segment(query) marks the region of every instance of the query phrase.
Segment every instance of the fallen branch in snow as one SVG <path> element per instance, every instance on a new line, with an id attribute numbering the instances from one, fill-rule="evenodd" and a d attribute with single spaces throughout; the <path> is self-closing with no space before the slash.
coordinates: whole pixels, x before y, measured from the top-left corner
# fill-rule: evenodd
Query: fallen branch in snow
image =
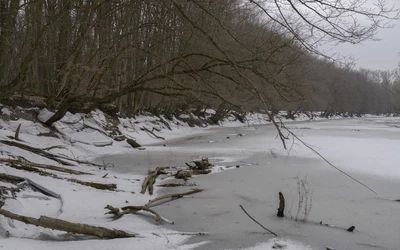
<path id="1" fill-rule="evenodd" d="M 83 172 L 75 170 L 69 169 L 64 168 L 46 164 L 41 164 L 32 162 L 17 160 L 12 159 L 8 159 L 0 158 L 0 162 L 4 162 L 12 164 L 17 164 L 23 166 L 40 168 L 58 171 L 59 172 L 68 173 L 78 175 L 92 175 L 89 173 Z"/>
<path id="2" fill-rule="evenodd" d="M 243 210 L 246 215 L 256 223 L 261 226 L 261 227 L 267 231 L 271 234 L 272 234 L 277 237 L 278 235 L 265 227 L 260 223 L 253 218 L 253 217 L 249 215 L 247 211 L 244 209 L 242 205 L 239 205 L 242 210 Z"/>
<path id="3" fill-rule="evenodd" d="M 98 189 L 103 190 L 115 191 L 118 185 L 114 184 L 107 184 L 92 182 L 85 182 L 80 180 L 68 178 L 63 178 L 51 173 L 41 170 L 38 169 L 34 167 L 13 165 L 13 163 L 12 162 L 10 167 L 12 167 L 21 170 L 37 173 L 43 176 L 49 176 L 53 178 L 62 180 L 66 180 L 70 182 L 76 183 Z M 26 180 L 26 178 L 24 178 L 16 176 L 12 176 L 4 174 L 0 174 L 0 180 L 5 180 L 8 182 L 14 182 L 14 184 Z"/>
<path id="4" fill-rule="evenodd" d="M 10 162 L 9 167 L 20 170 L 36 173 L 42 176 L 49 176 L 58 179 L 62 179 L 56 175 L 52 173 L 47 172 L 43 170 L 41 170 L 37 168 L 25 165 L 18 164 L 12 163 L 11 164 Z"/>
<path id="5" fill-rule="evenodd" d="M 69 166 L 75 166 L 71 163 L 66 161 L 63 161 L 66 160 L 73 161 L 80 164 L 85 164 L 100 167 L 102 167 L 102 165 L 97 164 L 85 161 L 82 161 L 64 156 L 56 155 L 50 153 L 45 151 L 42 149 L 32 147 L 25 144 L 19 143 L 14 141 L 0 140 L 0 143 L 2 143 L 9 146 L 17 147 L 19 148 L 30 152 L 41 156 L 52 160 L 60 163 L 61 164 Z M 65 159 L 63 160 L 61 160 L 61 159 Z"/>
<path id="6" fill-rule="evenodd" d="M 170 198 L 172 199 L 170 200 L 181 198 L 185 196 L 201 192 L 204 190 L 202 189 L 195 189 L 188 192 L 182 193 L 173 194 L 169 194 L 161 196 L 149 201 L 149 202 L 142 206 L 126 206 L 121 208 L 121 210 L 110 205 L 108 205 L 104 208 L 110 210 L 104 214 L 112 214 L 116 216 L 116 217 L 120 217 L 124 215 L 125 214 L 131 213 L 135 213 L 142 210 L 145 211 L 149 212 L 155 215 L 156 217 L 156 221 L 164 221 L 164 220 L 160 214 L 153 210 L 149 208 L 155 206 L 157 206 L 153 204 L 159 201 L 164 200 Z"/>
<path id="7" fill-rule="evenodd" d="M 128 213 L 135 213 L 142 210 L 145 211 L 149 212 L 155 215 L 156 217 L 156 221 L 164 221 L 160 214 L 159 214 L 155 211 L 145 206 L 127 206 L 120 209 L 123 211 L 119 211 L 119 208 L 115 208 L 110 205 L 108 205 L 104 208 L 111 210 L 105 214 L 114 214 L 115 216 L 120 217 Z"/>
<path id="8" fill-rule="evenodd" d="M 164 195 L 156 198 L 149 201 L 145 206 L 149 207 L 153 207 L 151 205 L 156 202 L 161 200 L 171 198 L 171 199 L 175 199 L 182 198 L 184 196 L 185 196 L 201 192 L 205 189 L 194 189 L 192 190 L 184 193 L 170 194 Z M 155 206 L 154 204 L 153 206 Z"/>
<path id="9" fill-rule="evenodd" d="M 46 228 L 63 231 L 71 233 L 82 234 L 96 236 L 100 238 L 109 238 L 107 239 L 122 238 L 134 237 L 138 234 L 129 233 L 121 230 L 108 229 L 103 227 L 97 227 L 86 224 L 76 223 L 72 223 L 67 221 L 49 217 L 45 216 L 41 216 L 39 219 L 15 214 L 7 210 L 0 209 L 0 214 L 8 218 L 20 221 L 25 223 Z"/>
<path id="10" fill-rule="evenodd" d="M 0 140 L 0 142 L 6 145 L 16 147 L 30 152 L 41 156 L 58 162 L 64 165 L 72 166 L 74 165 L 70 163 L 57 158 L 59 157 L 45 151 L 44 150 L 32 147 L 25 144 L 20 143 L 12 141 L 2 140 Z"/>
<path id="11" fill-rule="evenodd" d="M 154 127 L 152 131 L 151 131 L 147 128 L 144 126 L 140 129 L 144 131 L 145 131 L 150 134 L 154 136 L 155 138 L 165 140 L 165 138 L 157 135 L 153 132 L 155 129 Z"/>
<path id="12" fill-rule="evenodd" d="M 48 147 L 41 149 L 44 150 L 50 150 L 56 148 L 61 149 L 65 149 L 66 147 L 62 145 L 56 145 Z"/>
<path id="13" fill-rule="evenodd" d="M 1 181 L 13 184 L 17 184 L 21 182 L 25 181 L 25 178 L 24 178 L 17 176 L 7 174 L 3 173 L 0 173 L 0 181 Z"/>
<path id="14" fill-rule="evenodd" d="M 184 186 L 184 184 L 178 183 L 165 183 L 167 184 L 156 185 L 159 187 L 177 187 Z"/>
<path id="15" fill-rule="evenodd" d="M 117 186 L 116 184 L 107 184 L 91 182 L 86 182 L 75 179 L 66 179 L 71 182 L 76 183 L 87 186 L 98 189 L 103 190 L 116 191 L 114 190 L 118 187 Z"/>
<path id="16" fill-rule="evenodd" d="M 283 128 L 296 139 L 302 143 L 305 146 L 320 157 L 322 159 L 329 165 L 341 173 L 345 175 L 353 180 L 358 183 L 365 187 L 372 192 L 377 195 L 377 193 L 372 189 L 368 186 L 362 182 L 358 180 L 349 174 L 342 170 L 338 167 L 333 164 L 329 161 L 316 150 L 307 143 L 299 138 L 299 137 L 290 130 L 282 123 L 281 127 Z"/>
<path id="17" fill-rule="evenodd" d="M 163 174 L 168 174 L 163 170 L 167 168 L 165 167 L 158 167 L 153 171 L 151 171 L 147 177 L 143 180 L 141 192 L 143 195 L 146 191 L 147 188 L 149 193 L 151 195 L 152 195 L 155 181 L 158 175 Z"/>

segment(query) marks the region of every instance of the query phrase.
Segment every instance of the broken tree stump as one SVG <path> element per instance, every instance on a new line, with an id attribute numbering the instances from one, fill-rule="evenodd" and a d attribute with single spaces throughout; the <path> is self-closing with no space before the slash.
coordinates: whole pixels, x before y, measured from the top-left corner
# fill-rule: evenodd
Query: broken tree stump
<path id="1" fill-rule="evenodd" d="M 107 239 L 122 238 L 134 237 L 138 234 L 129 233 L 121 230 L 109 229 L 102 227 L 97 227 L 86 224 L 68 222 L 68 221 L 53 218 L 45 216 L 41 216 L 39 219 L 15 214 L 7 210 L 0 209 L 0 214 L 11 219 L 17 220 L 25 223 L 46 228 L 63 231 L 71 233 L 82 234 L 96 236 L 100 238 L 109 238 Z"/>
<path id="2" fill-rule="evenodd" d="M 166 174 L 167 173 L 163 170 L 167 167 L 158 167 L 153 171 L 151 171 L 147 177 L 143 180 L 141 192 L 143 195 L 146 191 L 147 188 L 149 193 L 151 195 L 153 195 L 153 190 L 155 181 L 158 175 L 162 174 Z"/>
<path id="3" fill-rule="evenodd" d="M 280 217 L 284 217 L 285 201 L 283 194 L 280 191 L 279 193 L 279 206 L 277 216 Z"/>
<path id="4" fill-rule="evenodd" d="M 136 140 L 131 139 L 127 139 L 126 142 L 134 148 L 138 148 L 142 146 L 135 141 Z"/>
<path id="5" fill-rule="evenodd" d="M 175 178 L 178 179 L 184 179 L 186 181 L 190 178 L 192 177 L 192 173 L 190 171 L 184 170 L 180 170 L 175 174 Z"/>
<path id="6" fill-rule="evenodd" d="M 352 226 L 348 228 L 347 231 L 349 232 L 353 232 L 355 228 L 355 226 Z"/>

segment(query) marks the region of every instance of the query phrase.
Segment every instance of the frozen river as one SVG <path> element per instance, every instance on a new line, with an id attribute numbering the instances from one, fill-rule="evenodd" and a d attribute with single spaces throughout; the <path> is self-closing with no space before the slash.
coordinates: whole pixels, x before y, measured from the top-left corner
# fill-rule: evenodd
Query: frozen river
<path id="1" fill-rule="evenodd" d="M 160 166 L 184 166 L 185 162 L 202 157 L 209 157 L 212 163 L 222 166 L 241 166 L 215 174 L 193 178 L 188 181 L 206 190 L 190 198 L 185 198 L 161 205 L 156 208 L 163 216 L 174 221 L 175 225 L 164 225 L 177 231 L 207 232 L 211 235 L 193 237 L 187 244 L 205 241 L 209 242 L 198 249 L 235 249 L 252 246 L 273 237 L 247 217 L 239 207 L 240 204 L 258 221 L 281 237 L 288 238 L 309 245 L 314 249 L 325 249 L 329 246 L 335 249 L 399 249 L 400 241 L 400 202 L 395 202 L 400 196 L 400 119 L 390 118 L 361 118 L 355 119 L 287 123 L 287 127 L 318 151 L 331 162 L 374 190 L 377 195 L 332 168 L 298 141 L 288 143 L 290 151 L 285 151 L 276 135 L 276 130 L 271 126 L 207 129 L 201 134 L 186 136 L 180 139 L 164 142 L 158 145 L 148 145 L 144 151 L 138 151 L 133 154 L 108 156 L 103 159 L 116 165 L 114 170 L 120 172 L 146 173 L 150 169 Z M 296 221 L 299 197 L 298 192 L 298 179 L 306 181 L 311 208 L 307 222 Z M 278 192 L 282 192 L 286 199 L 286 215 L 284 219 L 276 217 L 276 211 L 278 204 Z M 188 188 L 158 189 L 158 194 L 181 192 Z M 357 228 L 353 234 L 344 230 L 353 225 Z M 304 214 L 300 211 L 299 218 Z"/>

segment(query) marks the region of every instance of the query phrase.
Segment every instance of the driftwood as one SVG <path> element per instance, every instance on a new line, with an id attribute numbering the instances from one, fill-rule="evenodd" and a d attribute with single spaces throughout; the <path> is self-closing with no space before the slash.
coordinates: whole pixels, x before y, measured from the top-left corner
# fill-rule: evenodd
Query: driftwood
<path id="1" fill-rule="evenodd" d="M 117 185 L 115 184 L 107 184 L 92 182 L 86 182 L 75 179 L 66 179 L 71 182 L 76 183 L 87 186 L 98 189 L 102 190 L 106 190 L 115 191 L 115 190 L 117 187 Z"/>
<path id="2" fill-rule="evenodd" d="M 108 205 L 104 208 L 111 210 L 105 214 L 113 214 L 118 217 L 120 217 L 128 213 L 135 213 L 142 210 L 145 211 L 149 212 L 155 215 L 156 217 L 156 221 L 164 221 L 160 214 L 159 214 L 155 211 L 145 206 L 128 206 L 121 208 L 122 211 L 119 210 L 119 208 L 112 207 L 111 205 Z"/>
<path id="3" fill-rule="evenodd" d="M 279 206 L 277 216 L 280 217 L 284 217 L 285 201 L 283 194 L 280 191 L 279 193 Z"/>
<path id="4" fill-rule="evenodd" d="M 239 205 L 240 207 L 244 212 L 247 216 L 260 226 L 271 234 L 272 234 L 276 237 L 278 236 L 277 234 L 263 226 L 262 224 L 257 221 L 249 214 L 248 213 L 243 207 L 242 205 Z"/>
<path id="5" fill-rule="evenodd" d="M 177 187 L 184 186 L 183 184 L 179 183 L 165 183 L 167 184 L 156 185 L 159 187 Z"/>
<path id="6" fill-rule="evenodd" d="M 2 143 L 9 146 L 17 147 L 19 148 L 30 152 L 41 156 L 52 160 L 60 163 L 61 164 L 68 166 L 73 166 L 75 165 L 71 163 L 63 160 L 67 160 L 75 162 L 81 164 L 85 164 L 100 167 L 102 167 L 102 165 L 97 164 L 85 161 L 82 161 L 64 156 L 59 155 L 55 155 L 51 153 L 47 152 L 43 149 L 36 148 L 17 142 L 14 141 L 0 140 L 0 143 Z"/>
<path id="7" fill-rule="evenodd" d="M 65 149 L 66 147 L 62 145 L 56 145 L 48 147 L 41 149 L 43 150 L 47 150 L 45 151 L 50 150 L 56 148 L 61 149 Z"/>
<path id="8" fill-rule="evenodd" d="M 163 170 L 167 167 L 158 167 L 153 171 L 151 171 L 147 177 L 143 180 L 141 192 L 143 195 L 146 191 L 147 188 L 149 193 L 151 195 L 153 195 L 154 184 L 156 179 L 158 175 L 162 174 L 166 174 L 167 173 Z"/>
<path id="9" fill-rule="evenodd" d="M 192 161 L 193 164 L 194 162 L 194 166 L 189 164 L 190 163 L 184 163 L 190 168 L 188 169 L 195 170 L 206 170 L 213 166 L 214 165 L 210 164 L 208 158 L 202 158 L 201 160 L 197 161 Z"/>
<path id="10" fill-rule="evenodd" d="M 58 194 L 48 189 L 33 181 L 28 178 L 24 178 L 17 176 L 1 173 L 0 176 L 0 181 L 7 182 L 15 185 L 20 183 L 25 182 L 37 190 L 41 192 L 46 195 L 54 197 L 59 199 L 61 196 Z"/>
<path id="11" fill-rule="evenodd" d="M 19 124 L 16 130 L 14 138 L 16 139 L 14 140 L 19 140 L 19 136 L 21 125 L 22 124 Z"/>
<path id="12" fill-rule="evenodd" d="M 71 166 L 73 166 L 74 165 L 70 163 L 60 159 L 59 160 L 59 156 L 54 155 L 45 151 L 41 149 L 36 148 L 17 142 L 4 140 L 0 140 L 0 142 L 6 145 L 20 148 L 21 149 L 37 154 L 41 156 L 58 162 L 64 165 Z M 60 157 L 63 158 L 65 157 Z"/>
<path id="13" fill-rule="evenodd" d="M 0 162 L 4 162 L 12 164 L 16 164 L 22 166 L 39 168 L 53 170 L 60 172 L 73 174 L 78 175 L 92 175 L 89 173 L 79 171 L 51 165 L 46 164 L 42 164 L 26 161 L 17 160 L 11 159 L 6 159 L 0 158 Z"/>
<path id="14" fill-rule="evenodd" d="M 152 135 L 156 138 L 158 139 L 165 140 L 165 138 L 157 135 L 154 133 L 154 130 L 156 130 L 155 128 L 151 129 L 153 130 L 151 131 L 147 128 L 144 126 L 140 129 L 144 131 L 145 131 L 151 135 Z"/>
<path id="15" fill-rule="evenodd" d="M 38 219 L 36 218 L 19 215 L 3 209 L 0 209 L 0 214 L 11 219 L 17 220 L 25 223 L 50 229 L 63 231 L 71 233 L 82 234 L 96 236 L 100 238 L 109 238 L 107 239 L 122 238 L 134 237 L 138 234 L 129 233 L 121 230 L 108 229 L 103 227 L 97 227 L 86 224 L 77 223 L 73 223 L 63 220 L 53 218 L 45 216 L 42 216 Z"/>
<path id="16" fill-rule="evenodd" d="M 17 184 L 21 182 L 25 181 L 25 178 L 24 178 L 17 176 L 7 174 L 3 173 L 0 173 L 0 181 L 1 181 L 13 184 Z"/>
<path id="17" fill-rule="evenodd" d="M 19 170 L 23 170 L 25 171 L 37 173 L 42 176 L 50 176 L 57 179 L 60 179 L 57 175 L 47 172 L 43 170 L 38 169 L 34 167 L 23 165 L 18 164 L 10 163 L 9 167 L 14 168 Z"/>
<path id="18" fill-rule="evenodd" d="M 151 207 L 155 205 L 151 205 L 161 200 L 167 199 L 169 198 L 174 199 L 183 198 L 181 197 L 185 196 L 201 192 L 205 189 L 194 189 L 190 191 L 189 192 L 173 194 L 169 194 L 158 197 L 149 201 L 149 202 L 144 206 Z"/>
<path id="19" fill-rule="evenodd" d="M 347 231 L 349 232 L 353 232 L 355 228 L 355 226 L 352 226 L 348 228 Z"/>
<path id="20" fill-rule="evenodd" d="M 136 140 L 131 139 L 127 139 L 126 142 L 134 148 L 139 148 L 142 146 L 135 141 Z"/>
<path id="21" fill-rule="evenodd" d="M 66 180 L 70 182 L 76 183 L 98 189 L 103 190 L 108 190 L 113 191 L 117 188 L 117 184 L 107 184 L 92 182 L 86 182 L 75 179 L 67 178 L 63 178 L 56 175 L 33 167 L 13 165 L 11 163 L 11 167 L 21 170 L 37 173 L 43 176 L 49 176 L 56 179 L 61 179 Z M 19 183 L 28 179 L 20 177 L 8 175 L 6 174 L 0 174 L 0 181 L 2 181 L 9 182 L 14 184 Z"/>
<path id="22" fill-rule="evenodd" d="M 184 179 L 186 182 L 191 176 L 192 178 L 192 174 L 191 171 L 185 170 L 180 170 L 175 174 L 175 178 L 180 179 Z"/>
<path id="23" fill-rule="evenodd" d="M 156 221 L 164 221 L 164 220 L 161 215 L 152 209 L 150 208 L 157 205 L 154 204 L 159 201 L 171 198 L 171 200 L 181 198 L 185 196 L 201 192 L 204 190 L 202 189 L 195 189 L 188 192 L 183 193 L 171 194 L 164 195 L 151 200 L 149 202 L 142 206 L 126 206 L 121 208 L 121 210 L 110 205 L 108 205 L 104 208 L 110 210 L 105 214 L 112 214 L 116 216 L 116 217 L 120 217 L 124 215 L 125 214 L 131 213 L 135 213 L 142 210 L 145 211 L 149 212 L 155 215 L 156 217 Z"/>

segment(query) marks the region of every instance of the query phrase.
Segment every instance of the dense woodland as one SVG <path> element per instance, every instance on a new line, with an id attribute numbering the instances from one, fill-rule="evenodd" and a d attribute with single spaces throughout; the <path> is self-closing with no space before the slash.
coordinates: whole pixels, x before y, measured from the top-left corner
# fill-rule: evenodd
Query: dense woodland
<path id="1" fill-rule="evenodd" d="M 386 71 L 356 70 L 318 52 L 317 48 L 320 43 L 329 41 L 357 43 L 370 38 L 381 24 L 376 20 L 397 13 L 392 9 L 380 8 L 369 26 L 361 27 L 356 23 L 350 24 L 338 19 L 341 15 L 351 16 L 370 13 L 355 1 L 351 1 L 355 6 L 345 6 L 343 1 L 253 1 L 227 0 L 122 0 L 118 1 L 96 0 L 0 0 L 0 100 L 33 96 L 43 97 L 48 108 L 59 111 L 58 116 L 51 119 L 50 124 L 66 112 L 83 111 L 112 104 L 119 111 L 139 112 L 143 110 L 149 110 L 155 113 L 173 113 L 206 108 L 223 109 L 234 109 L 240 111 L 261 110 L 290 110 L 362 113 L 400 113 L 400 70 Z M 316 10 L 317 16 L 305 16 L 310 10 Z M 308 12 L 300 12 L 307 7 Z"/>

